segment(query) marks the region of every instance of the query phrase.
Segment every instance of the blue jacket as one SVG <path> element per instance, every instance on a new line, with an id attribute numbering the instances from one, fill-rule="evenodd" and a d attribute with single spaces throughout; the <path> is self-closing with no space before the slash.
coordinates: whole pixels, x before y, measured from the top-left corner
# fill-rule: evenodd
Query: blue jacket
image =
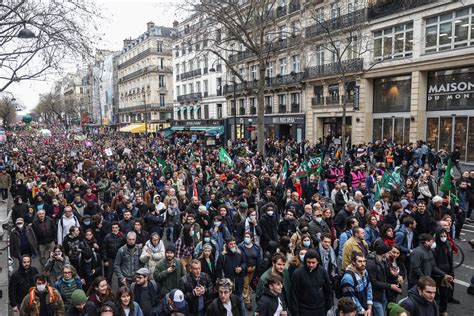
<path id="1" fill-rule="evenodd" d="M 351 266 L 349 266 L 341 281 L 341 285 L 342 289 L 343 297 L 348 297 L 352 299 L 356 305 L 358 314 L 363 313 L 367 308 L 369 304 L 372 305 L 373 303 L 373 298 L 372 287 L 367 271 L 361 276 L 352 270 Z M 354 283 L 354 277 L 356 282 Z"/>
<path id="2" fill-rule="evenodd" d="M 373 242 L 380 237 L 380 232 L 372 227 L 371 227 L 367 225 L 365 229 L 365 240 L 371 249 L 373 248 Z"/>

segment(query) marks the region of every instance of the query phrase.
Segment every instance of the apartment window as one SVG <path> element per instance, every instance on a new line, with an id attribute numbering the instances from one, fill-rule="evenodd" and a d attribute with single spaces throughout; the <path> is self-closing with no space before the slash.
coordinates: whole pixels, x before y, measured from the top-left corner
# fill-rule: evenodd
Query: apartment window
<path id="1" fill-rule="evenodd" d="M 324 60 L 324 47 L 321 45 L 320 45 L 316 47 L 316 65 L 319 66 L 324 65 L 325 61 Z"/>
<path id="2" fill-rule="evenodd" d="M 208 92 L 208 80 L 204 80 L 203 83 L 203 92 L 206 93 Z"/>
<path id="3" fill-rule="evenodd" d="M 279 74 L 282 75 L 282 76 L 287 74 L 287 62 L 286 58 L 280 58 L 279 61 Z"/>
<path id="4" fill-rule="evenodd" d="M 285 94 L 282 94 L 278 95 L 279 104 L 281 107 L 286 106 L 287 102 L 286 103 L 287 99 L 287 95 Z"/>
<path id="5" fill-rule="evenodd" d="M 273 101 L 272 100 L 272 96 L 265 96 L 265 108 L 271 108 L 272 106 Z"/>
<path id="6" fill-rule="evenodd" d="M 166 86 L 165 83 L 165 76 L 163 75 L 159 75 L 159 87 L 162 88 Z"/>
<path id="7" fill-rule="evenodd" d="M 299 106 L 300 102 L 300 93 L 292 93 L 291 96 L 291 104 L 298 104 Z"/>
<path id="8" fill-rule="evenodd" d="M 347 4 L 348 8 L 348 13 L 352 13 L 356 11 L 358 6 L 358 0 L 348 0 Z"/>
<path id="9" fill-rule="evenodd" d="M 413 52 L 413 21 L 408 23 L 398 25 L 374 32 L 374 58 L 378 60 L 400 58 L 407 57 L 411 57 Z"/>
<path id="10" fill-rule="evenodd" d="M 182 73 L 185 73 L 186 71 L 186 63 L 184 62 L 182 62 Z"/>
<path id="11" fill-rule="evenodd" d="M 278 33 L 279 40 L 283 40 L 286 37 L 285 26 L 279 26 Z"/>
<path id="12" fill-rule="evenodd" d="M 164 69 L 164 58 L 160 58 L 159 61 L 159 63 L 160 69 Z"/>
<path id="13" fill-rule="evenodd" d="M 194 70 L 194 64 L 192 59 L 188 61 L 189 70 L 191 71 Z"/>
<path id="14" fill-rule="evenodd" d="M 191 53 L 193 49 L 192 50 L 192 46 L 191 42 L 188 42 L 187 46 L 188 44 L 188 53 Z"/>
<path id="15" fill-rule="evenodd" d="M 157 42 L 157 51 L 159 52 L 163 52 L 163 43 L 161 42 Z"/>
<path id="16" fill-rule="evenodd" d="M 322 6 L 321 8 L 315 9 L 315 18 L 316 22 L 320 22 L 324 21 L 324 9 Z"/>
<path id="17" fill-rule="evenodd" d="M 160 94 L 160 99 L 159 97 L 160 102 L 160 106 L 163 107 L 164 107 L 166 102 L 165 101 L 165 94 Z"/>
<path id="18" fill-rule="evenodd" d="M 183 95 L 186 95 L 187 93 L 187 89 L 186 85 L 184 85 L 182 86 L 183 90 Z"/>
<path id="19" fill-rule="evenodd" d="M 296 73 L 300 72 L 300 57 L 299 55 L 295 55 L 293 56 L 292 57 L 292 72 Z"/>
<path id="20" fill-rule="evenodd" d="M 209 118 L 209 104 L 205 104 L 203 105 L 204 107 L 204 117 L 202 118 L 207 119 Z"/>
<path id="21" fill-rule="evenodd" d="M 245 115 L 245 99 L 240 99 L 239 102 L 239 111 L 240 115 Z"/>
<path id="22" fill-rule="evenodd" d="M 273 70 L 274 66 L 274 62 L 268 62 L 267 65 L 266 71 L 266 75 L 268 78 L 272 78 L 274 74 Z"/>
<path id="23" fill-rule="evenodd" d="M 335 18 L 340 16 L 340 5 L 339 1 L 335 2 L 336 3 L 331 4 L 331 18 Z"/>
<path id="24" fill-rule="evenodd" d="M 474 7 L 462 9 L 445 14 L 428 18 L 426 20 L 426 25 L 425 36 L 426 40 L 425 45 L 425 53 L 435 52 L 440 51 L 470 46 L 474 45 Z"/>
<path id="25" fill-rule="evenodd" d="M 220 119 L 223 117 L 222 104 L 217 104 L 217 118 Z"/>
<path id="26" fill-rule="evenodd" d="M 256 80 L 257 78 L 257 67 L 258 66 L 254 65 L 250 67 L 251 74 L 251 78 L 252 80 Z"/>
<path id="27" fill-rule="evenodd" d="M 180 93 L 180 87 L 179 84 L 176 88 L 176 95 L 178 96 L 182 95 Z"/>
<path id="28" fill-rule="evenodd" d="M 200 82 L 196 82 L 196 91 L 197 93 L 201 92 L 201 83 Z"/>
<path id="29" fill-rule="evenodd" d="M 299 22 L 295 21 L 292 21 L 291 24 L 291 34 L 292 36 L 296 36 L 300 31 L 300 26 Z"/>
<path id="30" fill-rule="evenodd" d="M 175 57 L 179 57 L 179 47 L 177 44 L 175 47 Z"/>
<path id="31" fill-rule="evenodd" d="M 346 55 L 348 60 L 349 59 L 355 59 L 359 57 L 359 48 L 358 50 L 359 45 L 358 38 L 356 37 L 352 37 L 352 39 L 350 38 L 348 38 L 348 45 Z"/>
<path id="32" fill-rule="evenodd" d="M 176 71 L 176 75 L 179 75 L 180 70 L 180 66 L 179 63 L 175 65 Z"/>
<path id="33" fill-rule="evenodd" d="M 191 94 L 194 93 L 194 87 L 192 83 L 190 83 L 188 84 L 189 90 L 189 91 Z"/>

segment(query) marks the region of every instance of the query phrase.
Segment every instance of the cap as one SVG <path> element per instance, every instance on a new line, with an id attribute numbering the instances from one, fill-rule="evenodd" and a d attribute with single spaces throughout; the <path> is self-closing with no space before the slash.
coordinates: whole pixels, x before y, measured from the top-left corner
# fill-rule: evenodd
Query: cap
<path id="1" fill-rule="evenodd" d="M 243 208 L 248 208 L 248 203 L 244 201 L 243 201 L 241 202 L 240 203 L 240 207 Z"/>
<path id="2" fill-rule="evenodd" d="M 144 267 L 145 268 L 141 268 L 139 269 L 134 273 L 137 275 L 149 276 L 150 274 L 150 273 L 149 269 Z"/>
<path id="3" fill-rule="evenodd" d="M 24 223 L 24 219 L 20 217 L 16 219 L 15 223 L 17 224 L 21 223 Z"/>
<path id="4" fill-rule="evenodd" d="M 185 307 L 185 304 L 184 295 L 182 291 L 178 289 L 174 289 L 169 293 L 169 297 L 173 302 L 176 308 L 181 309 Z"/>
<path id="5" fill-rule="evenodd" d="M 77 289 L 73 291 L 71 297 L 71 305 L 73 306 L 81 304 L 86 302 L 87 301 L 87 297 L 84 291 L 80 289 Z"/>

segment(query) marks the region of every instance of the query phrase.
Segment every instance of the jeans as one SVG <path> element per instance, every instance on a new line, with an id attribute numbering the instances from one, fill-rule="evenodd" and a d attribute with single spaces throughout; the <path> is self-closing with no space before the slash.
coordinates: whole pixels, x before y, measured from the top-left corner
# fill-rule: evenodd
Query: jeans
<path id="1" fill-rule="evenodd" d="M 321 195 L 327 198 L 329 198 L 329 190 L 327 180 L 320 180 L 319 185 L 319 191 Z"/>
<path id="2" fill-rule="evenodd" d="M 372 311 L 372 315 L 375 316 L 385 316 L 385 312 L 387 304 L 387 301 L 382 302 L 374 301 L 373 304 Z"/>

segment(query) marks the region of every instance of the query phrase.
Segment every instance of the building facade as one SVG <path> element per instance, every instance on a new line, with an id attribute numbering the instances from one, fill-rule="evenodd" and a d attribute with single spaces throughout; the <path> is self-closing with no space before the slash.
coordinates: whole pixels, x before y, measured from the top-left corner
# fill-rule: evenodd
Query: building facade
<path id="1" fill-rule="evenodd" d="M 183 131 L 202 136 L 210 143 L 215 141 L 214 137 L 224 136 L 224 119 L 227 115 L 226 101 L 223 92 L 223 82 L 226 69 L 223 62 L 212 53 L 207 50 L 209 43 L 205 38 L 201 37 L 202 32 L 197 30 L 202 30 L 203 22 L 200 18 L 193 16 L 178 25 L 178 39 L 174 45 L 173 59 L 174 69 L 174 117 L 172 131 Z"/>
<path id="2" fill-rule="evenodd" d="M 147 25 L 147 31 L 134 40 L 129 39 L 125 40 L 123 49 L 117 60 L 119 105 L 118 112 L 119 123 L 123 125 L 134 123 L 148 124 L 147 128 L 148 132 L 156 132 L 169 126 L 171 121 L 173 108 L 172 103 L 173 98 L 172 89 L 173 78 L 172 55 L 172 49 L 173 41 L 176 36 L 176 29 L 168 27 L 157 26 L 150 21 Z"/>

